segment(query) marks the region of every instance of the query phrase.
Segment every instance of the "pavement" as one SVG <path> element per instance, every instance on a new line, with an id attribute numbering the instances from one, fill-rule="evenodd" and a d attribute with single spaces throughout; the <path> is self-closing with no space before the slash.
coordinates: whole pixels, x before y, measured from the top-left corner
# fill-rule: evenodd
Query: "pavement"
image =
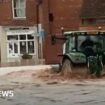
<path id="1" fill-rule="evenodd" d="M 10 67 L 1 67 L 0 70 L 0 76 L 3 75 L 13 72 L 22 71 L 30 71 L 35 70 L 33 71 L 41 70 L 45 70 L 55 68 L 59 66 L 57 65 L 34 65 L 32 66 L 24 66 Z"/>

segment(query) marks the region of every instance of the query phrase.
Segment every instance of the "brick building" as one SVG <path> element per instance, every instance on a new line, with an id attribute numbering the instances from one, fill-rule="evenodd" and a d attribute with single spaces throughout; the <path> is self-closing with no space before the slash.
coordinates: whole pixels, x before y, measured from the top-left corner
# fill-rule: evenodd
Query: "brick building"
<path id="1" fill-rule="evenodd" d="M 21 60 L 21 56 L 26 53 L 33 55 L 33 59 L 38 59 L 38 40 L 39 36 L 37 30 L 37 4 L 36 0 L 0 0 L 0 45 L 1 63 L 8 62 L 16 62 Z"/>

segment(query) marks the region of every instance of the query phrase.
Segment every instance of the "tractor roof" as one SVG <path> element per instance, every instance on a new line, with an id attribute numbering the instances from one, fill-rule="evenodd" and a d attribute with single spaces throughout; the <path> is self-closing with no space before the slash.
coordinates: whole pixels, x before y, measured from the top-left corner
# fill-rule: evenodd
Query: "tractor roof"
<path id="1" fill-rule="evenodd" d="M 87 31 L 65 31 L 64 34 L 65 36 L 74 35 L 105 35 L 105 30 L 89 30 Z"/>

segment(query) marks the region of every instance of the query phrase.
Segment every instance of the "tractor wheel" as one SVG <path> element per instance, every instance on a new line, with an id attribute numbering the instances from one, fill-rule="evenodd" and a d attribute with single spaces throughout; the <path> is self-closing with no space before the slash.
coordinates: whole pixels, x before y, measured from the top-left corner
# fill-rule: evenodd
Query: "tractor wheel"
<path id="1" fill-rule="evenodd" d="M 71 77 L 72 70 L 73 68 L 73 64 L 72 63 L 69 59 L 65 59 L 62 65 L 61 72 L 62 75 L 66 77 Z"/>

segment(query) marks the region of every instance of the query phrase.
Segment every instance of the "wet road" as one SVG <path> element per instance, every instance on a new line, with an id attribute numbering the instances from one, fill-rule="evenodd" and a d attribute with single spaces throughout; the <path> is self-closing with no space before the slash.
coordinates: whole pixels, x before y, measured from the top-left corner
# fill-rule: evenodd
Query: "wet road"
<path id="1" fill-rule="evenodd" d="M 18 84 L 20 83 L 14 83 L 6 85 L 2 85 L 1 84 L 0 89 L 13 89 L 14 91 L 14 97 L 10 98 L 0 98 L 0 105 L 105 105 L 105 80 L 91 80 L 85 81 L 87 80 L 83 80 L 81 81 L 72 81 L 56 84 L 51 85 L 45 84 L 28 83 L 24 83 Z"/>

